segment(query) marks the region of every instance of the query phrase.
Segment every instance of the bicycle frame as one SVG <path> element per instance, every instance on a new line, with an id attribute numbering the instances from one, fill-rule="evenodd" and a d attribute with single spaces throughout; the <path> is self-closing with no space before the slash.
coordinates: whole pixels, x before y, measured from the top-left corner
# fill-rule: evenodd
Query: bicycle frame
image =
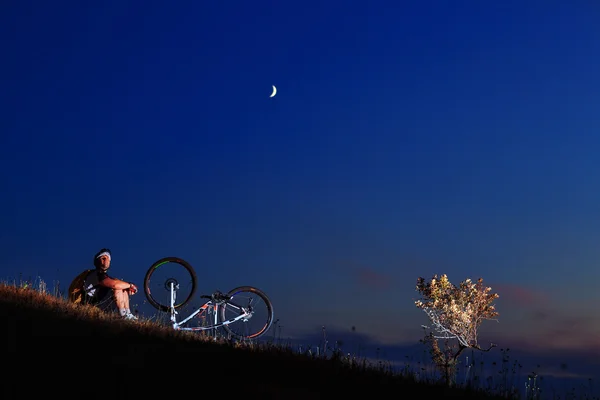
<path id="1" fill-rule="evenodd" d="M 178 313 L 174 307 L 176 296 L 176 289 L 173 282 L 170 283 L 171 291 L 170 318 L 173 328 L 177 330 L 188 331 L 200 331 L 213 330 L 215 337 L 217 328 L 233 323 L 241 319 L 248 319 L 252 317 L 252 312 L 249 312 L 249 309 L 226 300 L 214 302 L 214 296 L 200 296 L 203 298 L 211 298 L 207 302 L 191 313 L 189 316 L 178 322 L 176 316 Z M 193 327 L 185 327 L 184 325 L 198 314 L 202 312 L 210 313 L 212 311 L 214 314 L 214 320 L 212 324 L 207 326 Z M 240 310 L 240 315 L 234 318 L 219 322 L 218 320 L 219 310 L 223 303 L 228 304 Z"/>

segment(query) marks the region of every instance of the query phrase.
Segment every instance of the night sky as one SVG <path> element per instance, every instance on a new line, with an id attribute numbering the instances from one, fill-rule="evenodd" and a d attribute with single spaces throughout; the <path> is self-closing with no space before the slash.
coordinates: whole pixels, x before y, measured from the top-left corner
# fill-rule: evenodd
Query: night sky
<path id="1" fill-rule="evenodd" d="M 600 357 L 599 279 L 600 241 L 600 6 L 590 1 L 421 1 L 417 2 L 345 1 L 105 1 L 95 6 L 83 1 L 19 1 L 0 4 L 0 220 L 1 280 L 21 274 L 67 285 L 80 270 L 90 267 L 94 253 L 104 246 L 113 250 L 112 274 L 140 285 L 149 266 L 160 257 L 177 256 L 188 260 L 200 275 L 199 291 L 227 290 L 240 285 L 255 285 L 270 295 L 287 337 L 318 334 L 322 325 L 347 333 L 352 325 L 369 340 L 390 347 L 417 343 L 428 317 L 414 306 L 416 278 L 446 273 L 452 283 L 481 277 L 498 295 L 499 322 L 485 321 L 479 341 L 535 351 L 541 357 L 563 352 L 579 359 Z M 269 98 L 274 84 L 278 95 Z"/>

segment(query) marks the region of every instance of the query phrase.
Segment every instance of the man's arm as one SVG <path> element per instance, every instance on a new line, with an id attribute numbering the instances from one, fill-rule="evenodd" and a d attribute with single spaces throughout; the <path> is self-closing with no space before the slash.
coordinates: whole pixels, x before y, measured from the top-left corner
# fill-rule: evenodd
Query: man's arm
<path id="1" fill-rule="evenodd" d="M 119 279 L 113 278 L 109 276 L 105 273 L 99 273 L 99 283 L 103 286 L 115 290 L 122 290 L 133 289 L 133 293 L 137 292 L 137 288 L 132 284 Z"/>
<path id="2" fill-rule="evenodd" d="M 113 278 L 107 276 L 99 282 L 104 286 L 113 289 L 118 289 L 122 290 L 129 289 L 132 285 L 128 282 Z"/>

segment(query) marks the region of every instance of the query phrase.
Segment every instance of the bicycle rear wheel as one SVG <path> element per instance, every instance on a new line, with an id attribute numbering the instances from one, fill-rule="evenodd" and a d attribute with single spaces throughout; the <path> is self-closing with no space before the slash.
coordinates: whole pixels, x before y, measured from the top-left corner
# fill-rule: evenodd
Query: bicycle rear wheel
<path id="1" fill-rule="evenodd" d="M 144 292 L 149 303 L 158 310 L 166 312 L 170 311 L 171 282 L 176 286 L 176 298 L 174 306 L 175 309 L 182 307 L 190 301 L 196 290 L 197 284 L 197 279 L 195 271 L 189 263 L 182 259 L 177 257 L 165 257 L 155 262 L 148 270 L 144 279 Z M 180 293 L 184 296 L 179 297 Z"/>
<path id="2" fill-rule="evenodd" d="M 234 289 L 226 294 L 231 299 L 220 306 L 220 312 L 221 321 L 226 321 L 239 316 L 242 312 L 241 307 L 246 308 L 251 310 L 251 316 L 246 319 L 241 319 L 233 323 L 222 326 L 228 333 L 237 338 L 246 339 L 255 339 L 265 334 L 272 324 L 274 313 L 272 303 L 265 293 L 255 287 L 249 286 L 242 286 Z"/>

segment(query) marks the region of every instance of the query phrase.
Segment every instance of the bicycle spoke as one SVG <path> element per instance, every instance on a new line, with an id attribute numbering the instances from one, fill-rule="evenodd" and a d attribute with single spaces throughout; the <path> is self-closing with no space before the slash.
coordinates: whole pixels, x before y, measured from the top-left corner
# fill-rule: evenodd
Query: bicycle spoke
<path id="1" fill-rule="evenodd" d="M 260 336 L 265 333 L 270 326 L 272 321 L 272 306 L 266 295 L 254 288 L 244 287 L 239 290 L 230 292 L 231 299 L 222 306 L 221 316 L 223 320 L 230 320 L 244 314 L 244 317 L 235 322 L 225 326 L 226 330 L 233 335 L 242 338 L 255 338 Z"/>
<path id="2" fill-rule="evenodd" d="M 195 273 L 189 264 L 182 260 L 174 257 L 169 257 L 158 261 L 149 269 L 144 280 L 144 290 L 147 298 L 150 304 L 162 311 L 168 311 L 171 304 L 171 288 L 175 289 L 175 298 L 174 307 L 178 308 L 189 302 L 196 289 L 196 278 Z"/>

